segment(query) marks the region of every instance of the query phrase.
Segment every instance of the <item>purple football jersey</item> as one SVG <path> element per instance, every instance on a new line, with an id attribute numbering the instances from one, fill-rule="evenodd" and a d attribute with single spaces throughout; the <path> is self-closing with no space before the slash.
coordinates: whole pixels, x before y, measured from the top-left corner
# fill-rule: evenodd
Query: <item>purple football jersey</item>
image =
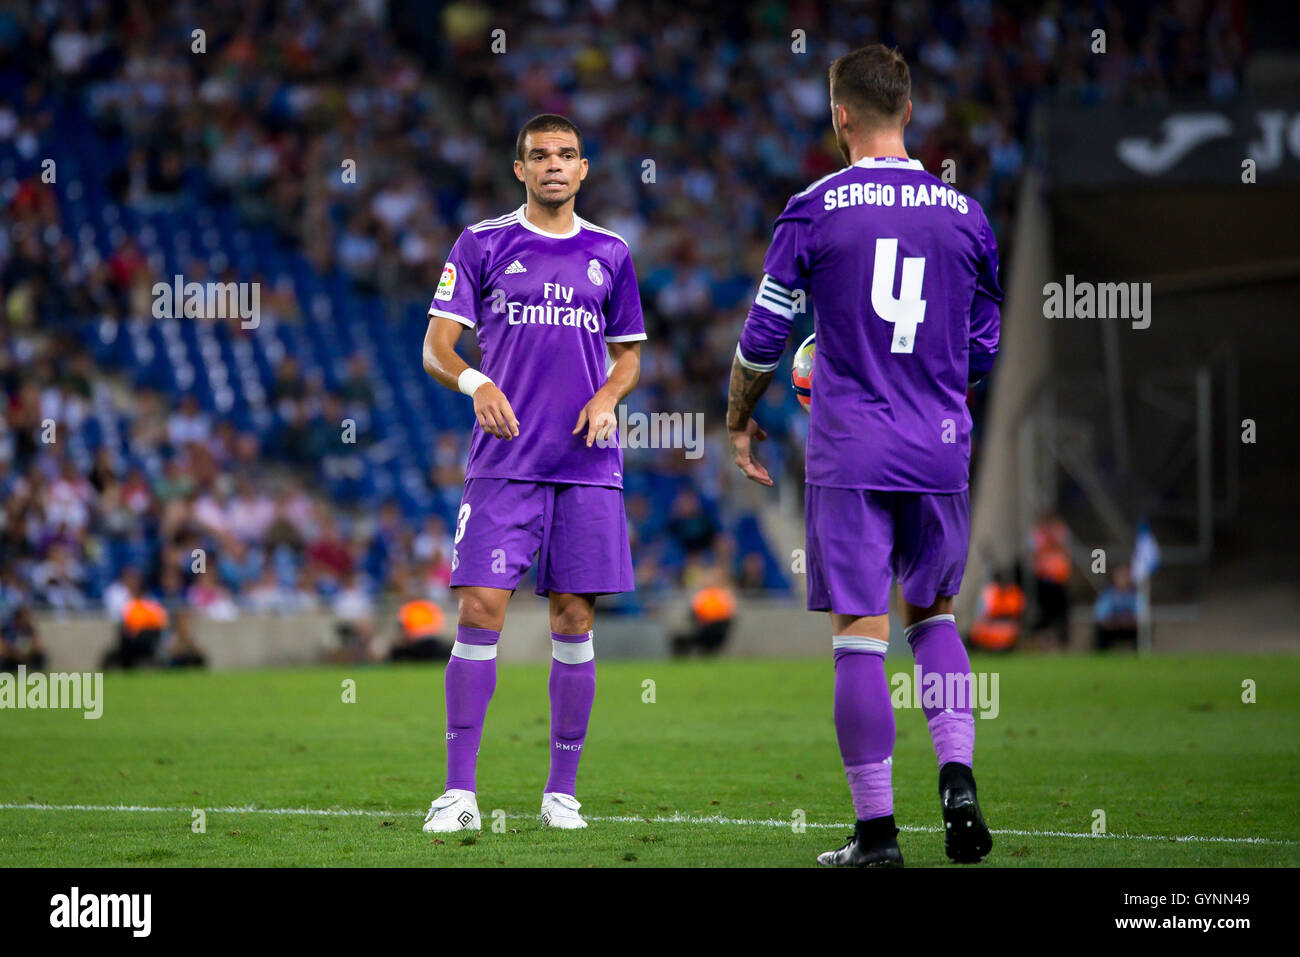
<path id="1" fill-rule="evenodd" d="M 776 368 L 797 312 L 812 305 L 816 340 L 806 464 L 806 483 L 817 486 L 936 493 L 961 491 L 968 486 L 971 420 L 965 400 L 968 384 L 990 371 L 998 345 L 1001 297 L 996 242 L 984 212 L 976 202 L 925 171 L 917 160 L 866 158 L 820 180 L 790 199 L 776 226 L 764 266 L 765 272 L 737 347 L 741 363 L 764 372 Z"/>
<path id="2" fill-rule="evenodd" d="M 482 353 L 481 369 L 506 395 L 520 423 L 518 437 L 509 441 L 491 437 L 474 424 L 465 478 L 493 478 L 622 487 L 622 450 L 619 442 L 586 444 L 586 430 L 571 435 L 581 409 L 606 380 L 609 361 L 606 343 L 646 339 L 637 282 L 628 246 L 619 236 L 575 216 L 574 230 L 566 234 L 547 233 L 527 221 L 524 208 L 464 229 L 451 251 L 428 315 L 449 318 L 475 330 Z"/>

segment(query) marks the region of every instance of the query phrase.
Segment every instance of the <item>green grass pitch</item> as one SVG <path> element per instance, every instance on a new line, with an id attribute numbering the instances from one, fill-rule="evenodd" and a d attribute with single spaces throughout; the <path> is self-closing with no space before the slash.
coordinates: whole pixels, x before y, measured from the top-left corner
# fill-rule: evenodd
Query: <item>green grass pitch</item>
<path id="1" fill-rule="evenodd" d="M 502 664 L 481 750 L 478 783 L 484 830 L 474 837 L 422 834 L 423 812 L 442 786 L 442 669 L 412 666 L 246 672 L 108 674 L 103 715 L 97 722 L 72 711 L 0 710 L 0 866 L 198 865 L 523 866 L 809 866 L 820 851 L 842 844 L 852 816 L 831 722 L 832 664 L 825 661 L 598 662 L 597 698 L 577 788 L 591 827 L 582 832 L 549 832 L 535 820 L 548 765 L 546 666 Z M 1300 863 L 1300 658 L 1225 656 L 1156 658 L 976 657 L 973 670 L 999 673 L 999 716 L 977 720 L 976 773 L 996 848 L 983 866 L 1293 866 Z M 894 777 L 900 841 L 907 866 L 948 866 L 939 829 L 936 763 L 920 709 L 898 711 Z M 889 658 L 887 673 L 912 672 L 909 656 Z M 1107 837 L 1091 837 L 1095 810 L 1104 812 Z M 1257 704 L 1241 701 L 1244 680 L 1256 682 Z M 194 833 L 192 809 L 205 809 L 206 832 Z M 356 702 L 344 704 L 342 685 L 355 679 Z M 306 808 L 334 813 L 273 813 Z"/>

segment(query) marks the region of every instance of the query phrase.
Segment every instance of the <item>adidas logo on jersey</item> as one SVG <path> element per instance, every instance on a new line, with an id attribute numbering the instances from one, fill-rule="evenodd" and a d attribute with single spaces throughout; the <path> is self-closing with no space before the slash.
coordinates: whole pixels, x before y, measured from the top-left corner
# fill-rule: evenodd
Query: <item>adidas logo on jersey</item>
<path id="1" fill-rule="evenodd" d="M 517 274 L 527 272 L 527 270 L 517 258 L 509 265 L 505 271 L 505 274 Z"/>

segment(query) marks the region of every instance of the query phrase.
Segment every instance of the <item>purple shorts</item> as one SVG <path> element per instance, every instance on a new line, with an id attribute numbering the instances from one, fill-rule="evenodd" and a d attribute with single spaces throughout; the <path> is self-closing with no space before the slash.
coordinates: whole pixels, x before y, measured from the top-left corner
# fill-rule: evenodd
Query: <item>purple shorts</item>
<path id="1" fill-rule="evenodd" d="M 528 568 L 538 561 L 536 593 L 600 594 L 633 591 L 634 582 L 622 489 L 597 486 L 532 482 L 495 478 L 471 478 L 466 481 L 455 529 L 450 585 L 515 589 Z"/>
<path id="2" fill-rule="evenodd" d="M 915 607 L 928 608 L 940 596 L 955 596 L 960 589 L 969 545 L 969 492 L 941 493 L 895 492 L 808 486 L 806 494 L 807 609 L 859 616 L 888 614 L 891 582 L 898 579 L 904 600 Z"/>

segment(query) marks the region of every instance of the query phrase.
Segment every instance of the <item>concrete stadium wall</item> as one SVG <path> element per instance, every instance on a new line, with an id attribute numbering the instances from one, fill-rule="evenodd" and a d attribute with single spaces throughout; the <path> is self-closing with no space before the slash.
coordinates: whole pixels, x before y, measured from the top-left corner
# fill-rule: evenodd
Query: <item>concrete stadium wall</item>
<path id="1" fill-rule="evenodd" d="M 194 620 L 194 637 L 214 670 L 311 665 L 322 662 L 336 643 L 333 616 L 315 613 L 292 616 L 248 615 L 233 621 Z M 743 601 L 723 653 L 738 657 L 830 657 L 830 628 L 826 616 L 805 612 L 801 602 Z M 672 634 L 686 626 L 687 601 L 683 597 L 652 616 L 598 616 L 596 631 L 597 655 L 605 659 L 656 659 L 668 657 Z M 116 641 L 114 626 L 99 616 L 39 614 L 36 622 L 49 656 L 49 671 L 94 671 L 100 668 L 104 655 Z M 507 662 L 542 662 L 551 658 L 547 604 L 531 595 L 519 595 L 511 605 L 500 647 L 500 660 Z M 376 647 L 386 652 L 393 630 L 387 623 L 395 621 L 395 609 L 380 608 Z M 454 636 L 455 609 L 447 606 L 444 633 L 449 640 Z"/>
<path id="2" fill-rule="evenodd" d="M 304 666 L 322 663 L 334 642 L 334 619 L 321 613 L 288 617 L 248 616 L 232 622 L 195 621 L 196 638 L 214 670 Z M 825 658 L 830 676 L 831 646 L 828 616 L 806 612 L 800 602 L 743 600 L 722 655 L 734 658 Z M 1300 654 L 1300 640 L 1294 628 L 1270 631 L 1253 629 L 1243 635 L 1233 622 L 1218 615 L 1205 615 L 1199 620 L 1157 619 L 1154 647 L 1157 652 L 1222 651 Z M 597 657 L 603 660 L 625 659 L 654 660 L 668 657 L 671 635 L 685 623 L 686 602 L 684 598 L 650 617 L 598 616 L 596 632 Z M 39 615 L 37 621 L 49 655 L 49 671 L 98 671 L 104 654 L 114 641 L 113 629 L 103 617 Z M 507 663 L 544 662 L 550 659 L 549 624 L 545 604 L 523 595 L 510 613 L 500 647 L 500 660 Z M 1091 607 L 1077 606 L 1072 617 L 1071 644 L 1076 651 L 1091 648 Z M 891 653 L 908 656 L 897 613 L 891 613 Z M 454 633 L 454 625 L 444 630 L 449 639 Z M 386 651 L 387 640 L 376 643 Z"/>
<path id="3" fill-rule="evenodd" d="M 195 638 L 215 670 L 245 668 L 301 665 L 321 661 L 331 643 L 333 617 L 322 614 L 306 614 L 289 617 L 249 616 L 233 621 L 195 620 Z M 116 628 L 106 618 L 95 616 L 70 616 L 42 614 L 37 616 L 37 626 L 48 655 L 47 668 L 52 671 L 94 671 L 100 668 L 104 655 L 116 642 Z"/>

